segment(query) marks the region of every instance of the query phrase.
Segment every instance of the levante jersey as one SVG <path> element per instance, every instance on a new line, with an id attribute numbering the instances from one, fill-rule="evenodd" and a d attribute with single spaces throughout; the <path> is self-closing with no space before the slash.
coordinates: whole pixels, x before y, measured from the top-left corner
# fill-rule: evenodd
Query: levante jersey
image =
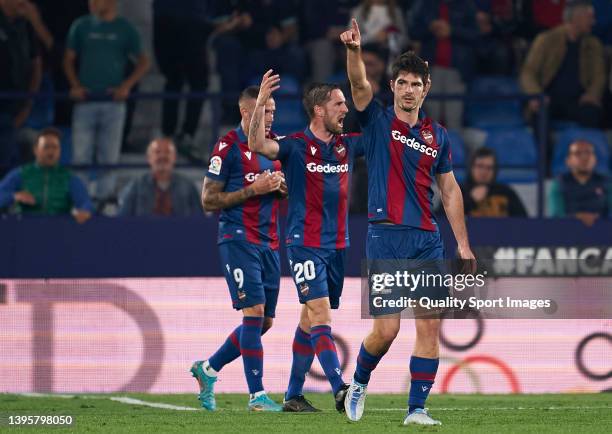
<path id="1" fill-rule="evenodd" d="M 430 231 L 437 231 L 438 227 L 432 211 L 432 202 L 433 194 L 432 185 L 435 175 L 452 171 L 450 146 L 446 130 L 437 123 L 428 118 L 420 119 L 413 128 L 396 117 L 392 106 L 385 109 L 372 99 L 363 112 L 358 112 L 359 120 L 362 126 L 368 173 L 368 216 L 370 222 L 388 221 L 398 225 L 404 225 Z"/>
<path id="2" fill-rule="evenodd" d="M 349 246 L 348 221 L 348 206 L 350 182 L 354 159 L 364 153 L 360 135 L 352 134 L 335 135 L 328 145 L 317 139 L 308 127 L 304 132 L 296 133 L 278 140 L 279 150 L 278 159 L 282 161 L 289 192 L 288 218 L 286 242 L 287 246 L 302 246 L 327 249 L 343 249 Z"/>
<path id="3" fill-rule="evenodd" d="M 252 243 L 278 249 L 279 245 L 279 229 L 278 225 L 279 199 L 275 192 L 261 196 L 253 196 L 241 204 L 231 208 L 223 209 L 220 213 L 219 222 L 218 244 L 235 240 L 245 240 Z M 275 171 L 281 170 L 281 165 L 279 161 L 272 161 L 267 158 L 249 150 L 247 138 L 240 126 L 220 139 L 215 145 L 206 176 L 210 179 L 226 183 L 223 192 L 230 192 L 237 191 L 248 186 L 254 182 L 257 176 L 266 170 Z"/>

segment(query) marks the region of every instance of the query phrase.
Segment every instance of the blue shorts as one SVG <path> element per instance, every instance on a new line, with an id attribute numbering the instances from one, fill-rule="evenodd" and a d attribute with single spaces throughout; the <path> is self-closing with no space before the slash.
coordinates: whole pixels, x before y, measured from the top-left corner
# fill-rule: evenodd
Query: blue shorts
<path id="1" fill-rule="evenodd" d="M 366 245 L 366 255 L 367 259 L 399 259 L 404 260 L 408 259 L 439 260 L 444 260 L 444 246 L 439 232 L 427 231 L 416 228 L 396 225 L 376 224 L 369 224 Z"/>
<path id="2" fill-rule="evenodd" d="M 345 249 L 325 249 L 297 246 L 289 246 L 287 251 L 291 272 L 298 292 L 299 302 L 303 304 L 311 300 L 328 296 L 332 309 L 338 309 L 343 288 L 345 259 Z"/>
<path id="3" fill-rule="evenodd" d="M 233 307 L 238 310 L 264 303 L 264 316 L 274 318 L 279 292 L 280 278 L 280 264 L 279 253 L 271 248 L 250 243 L 246 241 L 232 241 L 219 244 L 220 256 L 224 273 L 230 293 Z"/>
<path id="4" fill-rule="evenodd" d="M 439 232 L 433 232 L 405 226 L 378 224 L 369 224 L 366 245 L 366 254 L 368 261 L 368 278 L 371 285 L 375 275 L 388 274 L 394 275 L 398 272 L 406 271 L 412 274 L 445 274 L 444 257 L 444 246 Z M 405 296 L 416 299 L 425 296 L 429 298 L 443 298 L 448 295 L 448 289 L 443 286 L 420 286 L 412 289 L 404 287 L 391 287 L 386 296 L 390 298 Z M 371 287 L 370 294 L 370 315 L 382 315 L 402 312 L 403 308 L 385 308 L 373 309 L 372 302 L 373 297 L 380 294 L 374 294 Z"/>

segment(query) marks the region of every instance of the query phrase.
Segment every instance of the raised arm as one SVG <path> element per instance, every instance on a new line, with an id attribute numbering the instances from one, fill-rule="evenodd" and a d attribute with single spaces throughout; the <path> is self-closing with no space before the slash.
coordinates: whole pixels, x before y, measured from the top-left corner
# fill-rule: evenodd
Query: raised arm
<path id="1" fill-rule="evenodd" d="M 470 260 L 474 260 L 475 258 L 470 248 L 465 221 L 462 193 L 452 171 L 445 173 L 437 174 L 436 179 L 440 190 L 442 203 L 447 217 L 458 245 L 458 254 L 461 259 Z"/>
<path id="2" fill-rule="evenodd" d="M 263 76 L 254 112 L 250 123 L 248 137 L 248 145 L 250 150 L 261 154 L 272 160 L 277 158 L 279 151 L 279 144 L 274 140 L 266 138 L 264 117 L 265 113 L 265 105 L 270 98 L 273 92 L 279 88 L 280 76 L 272 74 L 273 70 L 268 70 Z"/>
<path id="3" fill-rule="evenodd" d="M 215 211 L 236 206 L 244 202 L 251 197 L 258 195 L 263 195 L 280 189 L 282 178 L 276 174 L 272 174 L 269 172 L 264 172 L 258 175 L 253 183 L 239 190 L 231 192 L 224 192 L 225 182 L 214 180 L 205 176 L 202 192 L 202 206 L 207 211 Z"/>
<path id="4" fill-rule="evenodd" d="M 357 22 L 353 17 L 351 28 L 340 35 L 340 39 L 347 49 L 347 70 L 348 76 L 351 86 L 352 97 L 355 107 L 359 111 L 363 111 L 368 105 L 373 97 L 373 93 L 372 88 L 366 77 L 365 65 L 361 56 L 361 36 Z"/>

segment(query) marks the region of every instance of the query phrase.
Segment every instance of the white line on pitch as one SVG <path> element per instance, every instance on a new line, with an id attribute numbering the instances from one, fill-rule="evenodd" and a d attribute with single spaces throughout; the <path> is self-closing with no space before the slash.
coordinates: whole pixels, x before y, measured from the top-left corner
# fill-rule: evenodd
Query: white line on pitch
<path id="1" fill-rule="evenodd" d="M 178 406 L 170 404 L 153 402 L 144 401 L 137 399 L 126 397 L 109 397 L 110 400 L 126 404 L 147 406 L 150 407 L 182 411 L 200 411 L 199 408 L 192 407 Z"/>

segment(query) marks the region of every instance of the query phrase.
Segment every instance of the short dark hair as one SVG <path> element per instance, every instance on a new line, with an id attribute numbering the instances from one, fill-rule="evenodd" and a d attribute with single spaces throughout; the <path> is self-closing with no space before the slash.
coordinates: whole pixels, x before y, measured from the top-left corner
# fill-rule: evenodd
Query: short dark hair
<path id="1" fill-rule="evenodd" d="M 477 160 L 483 158 L 487 158 L 492 157 L 494 162 L 494 175 L 493 180 L 497 179 L 498 167 L 497 157 L 495 152 L 492 148 L 484 147 L 484 146 L 477 149 L 472 153 L 469 164 L 468 173 L 467 179 L 468 183 L 473 183 L 471 172 Z"/>
<path id="2" fill-rule="evenodd" d="M 412 51 L 409 51 L 402 54 L 395 59 L 391 67 L 391 79 L 395 80 L 398 76 L 400 72 L 412 73 L 422 78 L 424 84 L 428 82 L 430 74 L 428 64 L 421 58 Z"/>
<path id="3" fill-rule="evenodd" d="M 63 136 L 62 132 L 57 128 L 53 127 L 47 127 L 43 129 L 38 133 L 35 143 L 35 146 L 38 145 L 39 140 L 43 137 L 48 136 L 53 136 L 57 138 L 60 143 Z"/>
<path id="4" fill-rule="evenodd" d="M 239 97 L 239 103 L 247 99 L 255 99 L 255 101 L 258 97 L 259 91 L 259 86 L 255 85 L 251 85 L 253 86 L 249 86 L 242 91 Z"/>
<path id="5" fill-rule="evenodd" d="M 316 105 L 323 106 L 331 97 L 331 92 L 336 89 L 340 89 L 339 85 L 331 83 L 312 83 L 304 91 L 302 100 L 304 108 L 311 120 L 314 116 L 314 108 Z"/>

